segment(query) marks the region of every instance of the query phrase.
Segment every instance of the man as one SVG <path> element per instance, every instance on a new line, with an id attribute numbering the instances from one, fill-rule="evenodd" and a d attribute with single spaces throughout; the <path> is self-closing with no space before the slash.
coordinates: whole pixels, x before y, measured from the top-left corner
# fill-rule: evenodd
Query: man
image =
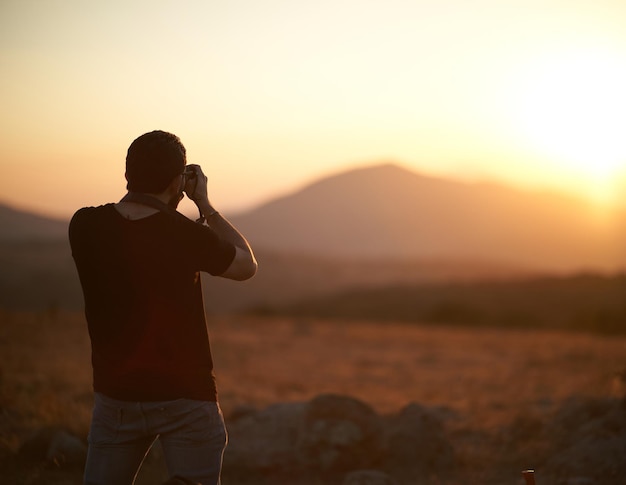
<path id="1" fill-rule="evenodd" d="M 200 271 L 235 280 L 251 279 L 258 267 L 247 240 L 212 206 L 207 195 L 207 179 L 198 165 L 186 165 L 186 149 L 176 135 L 154 130 L 137 138 L 129 147 L 126 160 L 127 195 L 118 203 L 80 209 L 71 220 L 68 235 L 83 290 L 86 316 L 92 347 L 93 382 L 95 399 L 85 474 L 86 485 L 115 485 L 132 484 L 144 458 L 155 440 L 160 440 L 169 474 L 205 485 L 219 484 L 223 452 L 228 438 L 218 401 L 202 297 Z M 185 194 L 195 202 L 206 224 L 193 222 L 175 210 Z"/>

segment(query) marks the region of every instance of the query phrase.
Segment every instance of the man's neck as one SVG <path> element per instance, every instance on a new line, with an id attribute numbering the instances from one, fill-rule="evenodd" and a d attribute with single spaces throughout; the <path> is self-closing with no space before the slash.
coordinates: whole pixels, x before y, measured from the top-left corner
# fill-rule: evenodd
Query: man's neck
<path id="1" fill-rule="evenodd" d="M 135 220 L 144 218 L 152 215 L 162 210 L 175 210 L 168 199 L 169 195 L 166 193 L 158 194 L 136 193 L 130 192 L 114 206 L 121 215 L 130 220 Z"/>
<path id="2" fill-rule="evenodd" d="M 115 209 L 125 218 L 129 220 L 136 220 L 145 218 L 155 214 L 160 211 L 158 209 L 134 202 L 120 201 L 114 205 Z"/>

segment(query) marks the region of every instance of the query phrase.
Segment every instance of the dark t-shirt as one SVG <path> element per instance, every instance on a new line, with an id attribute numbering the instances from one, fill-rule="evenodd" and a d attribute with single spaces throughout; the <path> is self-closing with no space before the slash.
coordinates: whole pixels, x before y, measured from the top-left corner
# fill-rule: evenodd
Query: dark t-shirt
<path id="1" fill-rule="evenodd" d="M 199 270 L 218 276 L 229 267 L 235 255 L 235 247 L 219 238 L 213 230 L 178 215 L 159 212 L 143 219 L 127 220 L 110 204 L 98 207 L 83 208 L 73 216 L 69 229 L 70 243 L 83 290 L 86 317 L 91 338 L 94 390 L 116 399 L 134 401 L 151 401 L 184 398 L 217 401 L 217 394 L 213 372 L 213 365 L 206 325 Z"/>

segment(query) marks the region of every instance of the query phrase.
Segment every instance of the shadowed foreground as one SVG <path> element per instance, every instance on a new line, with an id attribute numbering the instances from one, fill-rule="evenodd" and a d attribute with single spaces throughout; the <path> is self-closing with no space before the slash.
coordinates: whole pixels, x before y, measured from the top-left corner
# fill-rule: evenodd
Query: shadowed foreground
<path id="1" fill-rule="evenodd" d="M 373 467 L 401 484 L 520 484 L 522 469 L 536 468 L 538 485 L 561 483 L 620 484 L 625 472 L 626 432 L 624 400 L 624 381 L 626 338 L 555 332 L 485 329 L 474 330 L 386 323 L 340 323 L 303 319 L 262 319 L 223 317 L 210 323 L 221 401 L 231 436 L 224 469 L 224 485 L 278 483 L 301 484 L 341 484 L 350 471 Z M 26 484 L 80 484 L 81 465 L 46 455 L 51 441 L 58 430 L 84 444 L 92 405 L 88 338 L 81 314 L 32 313 L 20 314 L 0 313 L 0 465 L 5 483 Z M 139 479 L 140 485 L 163 482 L 166 478 L 157 446 L 148 459 Z"/>

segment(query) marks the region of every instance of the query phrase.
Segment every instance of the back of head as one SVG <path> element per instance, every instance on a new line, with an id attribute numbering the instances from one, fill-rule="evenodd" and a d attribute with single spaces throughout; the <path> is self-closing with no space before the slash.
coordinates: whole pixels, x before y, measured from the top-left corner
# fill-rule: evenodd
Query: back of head
<path id="1" fill-rule="evenodd" d="M 154 194 L 163 192 L 175 176 L 180 175 L 184 170 L 186 163 L 186 150 L 178 137 L 170 133 L 158 130 L 143 134 L 134 140 L 128 149 L 126 160 L 126 177 L 128 182 L 127 187 L 129 191 Z"/>

